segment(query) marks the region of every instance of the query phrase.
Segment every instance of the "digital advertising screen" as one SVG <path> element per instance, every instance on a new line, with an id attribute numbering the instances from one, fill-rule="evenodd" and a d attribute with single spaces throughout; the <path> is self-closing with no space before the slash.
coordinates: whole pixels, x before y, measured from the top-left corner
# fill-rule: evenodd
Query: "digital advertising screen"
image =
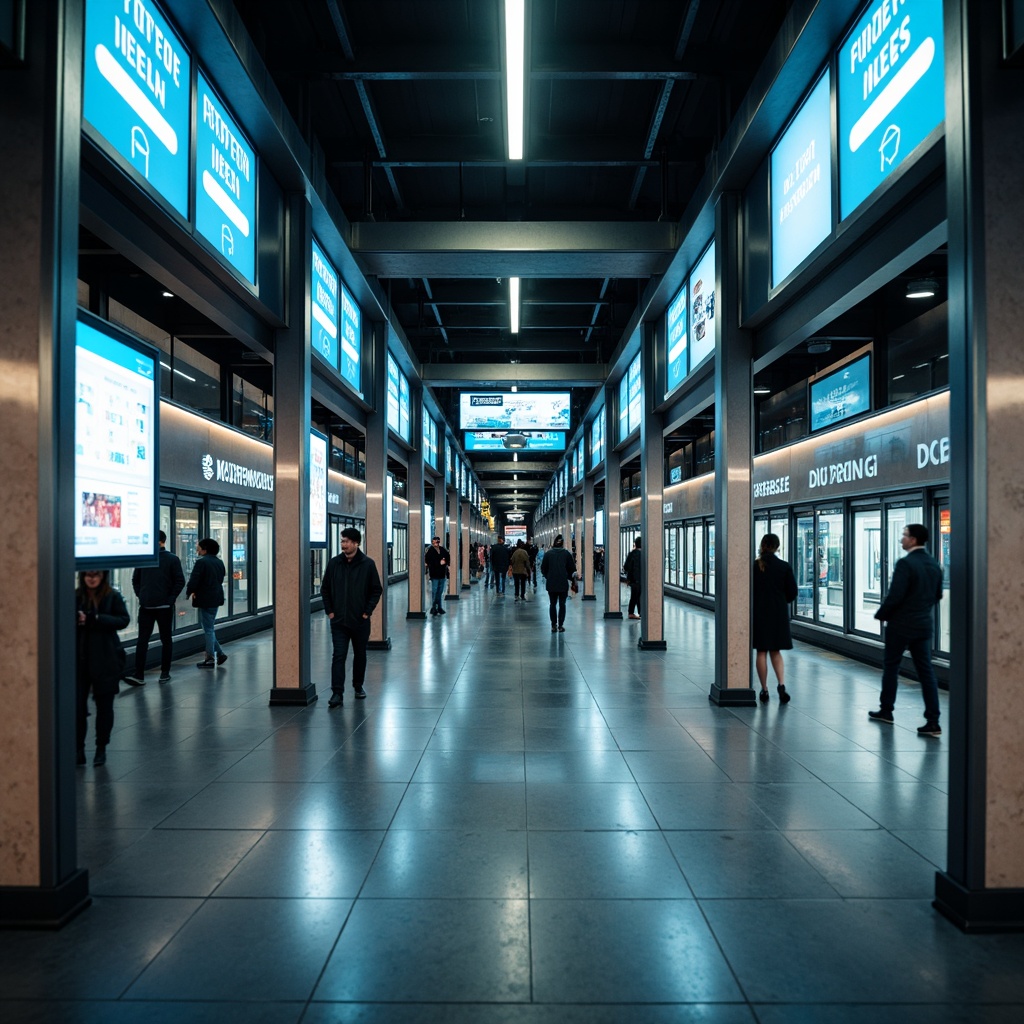
<path id="1" fill-rule="evenodd" d="M 833 177 L 831 133 L 830 77 L 827 70 L 807 98 L 771 153 L 772 283 L 775 288 L 830 234 L 832 227 L 832 185 Z"/>
<path id="2" fill-rule="evenodd" d="M 327 547 L 328 541 L 327 483 L 328 473 L 328 437 L 311 428 L 310 433 L 309 469 L 310 521 L 309 543 L 311 547 Z"/>
<path id="3" fill-rule="evenodd" d="M 689 280 L 691 337 L 690 350 L 690 370 L 694 369 L 710 354 L 715 351 L 717 341 L 715 244 L 712 242 L 694 267 Z"/>
<path id="4" fill-rule="evenodd" d="M 312 244 L 310 292 L 311 315 L 310 324 L 312 350 L 333 368 L 338 370 L 339 336 L 339 290 L 340 284 L 338 274 L 314 237 Z"/>
<path id="5" fill-rule="evenodd" d="M 387 425 L 394 433 L 399 433 L 401 421 L 399 408 L 400 392 L 400 381 L 401 375 L 397 364 L 389 352 L 387 358 L 387 408 L 386 419 Z"/>
<path id="6" fill-rule="evenodd" d="M 361 318 L 360 309 L 343 283 L 341 289 L 341 352 L 340 375 L 357 393 L 361 394 Z"/>
<path id="7" fill-rule="evenodd" d="M 195 220 L 197 232 L 208 241 L 221 258 L 250 284 L 256 284 L 256 229 L 257 173 L 255 152 L 201 71 L 197 75 L 195 168 L 196 189 Z"/>
<path id="8" fill-rule="evenodd" d="M 812 432 L 838 423 L 869 411 L 871 407 L 870 388 L 870 354 L 865 355 L 810 383 L 810 428 Z"/>
<path id="9" fill-rule="evenodd" d="M 406 441 L 411 440 L 411 397 L 408 379 L 404 374 L 400 374 L 399 381 L 399 422 L 398 433 Z"/>
<path id="10" fill-rule="evenodd" d="M 464 436 L 465 440 L 464 447 L 465 451 L 541 451 L 560 452 L 566 449 L 566 433 L 561 431 L 523 431 L 518 433 L 527 440 L 525 447 L 514 448 L 507 443 L 508 433 L 500 431 L 467 431 Z"/>
<path id="11" fill-rule="evenodd" d="M 845 218 L 861 204 L 944 119 L 944 72 L 943 5 L 932 0 L 877 0 L 869 6 L 848 35 L 839 52 L 837 85 L 840 218 Z"/>
<path id="12" fill-rule="evenodd" d="M 570 396 L 568 392 L 468 392 L 460 395 L 460 428 L 465 431 L 485 430 L 548 431 L 568 431 L 570 424 Z"/>
<path id="13" fill-rule="evenodd" d="M 667 381 L 666 394 L 672 392 L 685 378 L 688 372 L 687 357 L 688 334 L 687 329 L 687 291 L 685 285 L 669 305 L 666 318 Z"/>
<path id="14" fill-rule="evenodd" d="M 595 469 L 604 459 L 605 438 L 604 431 L 604 406 L 593 420 L 591 431 L 590 462 L 590 468 Z"/>
<path id="15" fill-rule="evenodd" d="M 80 314 L 76 326 L 75 391 L 75 569 L 118 567 L 155 564 L 157 556 L 159 473 L 158 459 L 159 381 L 159 351 L 88 314 Z"/>
<path id="16" fill-rule="evenodd" d="M 145 186 L 169 204 L 185 220 L 189 212 L 189 132 L 191 112 L 191 61 L 189 53 L 158 5 L 150 0 L 88 0 L 85 10 L 85 50 L 83 92 L 83 118 Z"/>

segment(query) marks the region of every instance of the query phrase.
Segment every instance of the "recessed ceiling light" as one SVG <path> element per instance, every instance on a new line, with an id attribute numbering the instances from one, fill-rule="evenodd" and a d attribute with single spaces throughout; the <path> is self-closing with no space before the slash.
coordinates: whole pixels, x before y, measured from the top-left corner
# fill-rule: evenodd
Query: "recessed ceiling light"
<path id="1" fill-rule="evenodd" d="M 913 299 L 933 297 L 936 293 L 938 286 L 937 280 L 930 278 L 923 278 L 910 281 L 907 285 L 906 298 Z"/>
<path id="2" fill-rule="evenodd" d="M 174 297 L 173 293 L 169 291 L 165 290 L 161 293 L 163 298 L 170 298 Z"/>
<path id="3" fill-rule="evenodd" d="M 771 394 L 771 389 L 767 385 L 754 383 L 753 392 L 756 395 L 767 395 Z"/>

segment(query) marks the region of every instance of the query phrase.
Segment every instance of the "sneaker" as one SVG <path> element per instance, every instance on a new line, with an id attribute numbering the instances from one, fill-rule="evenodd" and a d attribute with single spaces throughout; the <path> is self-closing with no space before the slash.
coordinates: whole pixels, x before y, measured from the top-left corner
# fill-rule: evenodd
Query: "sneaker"
<path id="1" fill-rule="evenodd" d="M 553 624 L 551 627 L 551 631 L 552 633 L 556 633 L 558 631 L 558 627 L 557 626 Z"/>
<path id="2" fill-rule="evenodd" d="M 360 687 L 355 687 L 354 691 L 356 699 L 365 699 L 367 695 L 363 687 L 359 686 Z"/>
<path id="3" fill-rule="evenodd" d="M 927 723 L 917 729 L 917 735 L 929 737 L 941 737 L 942 733 L 941 727 L 937 724 Z"/>
<path id="4" fill-rule="evenodd" d="M 216 657 L 216 662 L 218 666 L 222 665 L 228 660 L 228 656 L 222 653 L 218 653 Z"/>
<path id="5" fill-rule="evenodd" d="M 868 714 L 869 719 L 878 722 L 886 724 L 893 724 L 894 722 L 893 716 L 891 712 L 882 710 L 877 711 L 869 711 Z"/>
<path id="6" fill-rule="evenodd" d="M 565 630 L 563 626 L 558 626 L 557 629 L 558 632 L 565 632 Z"/>
<path id="7" fill-rule="evenodd" d="M 172 679 L 170 673 L 159 676 L 158 682 L 163 683 L 168 682 Z"/>
<path id="8" fill-rule="evenodd" d="M 197 663 L 197 668 L 204 669 L 204 668 L 209 669 L 216 667 L 216 662 L 211 659 L 209 660 L 205 660 Z"/>
<path id="9" fill-rule="evenodd" d="M 333 692 L 328 702 L 328 708 L 334 708 L 343 705 L 343 694 L 337 692 Z"/>
<path id="10" fill-rule="evenodd" d="M 633 614 L 629 614 L 631 615 L 628 615 L 628 619 L 633 620 L 639 620 L 641 616 Z"/>
<path id="11" fill-rule="evenodd" d="M 125 682 L 132 686 L 145 686 L 144 678 L 140 675 L 127 675 L 123 677 Z"/>

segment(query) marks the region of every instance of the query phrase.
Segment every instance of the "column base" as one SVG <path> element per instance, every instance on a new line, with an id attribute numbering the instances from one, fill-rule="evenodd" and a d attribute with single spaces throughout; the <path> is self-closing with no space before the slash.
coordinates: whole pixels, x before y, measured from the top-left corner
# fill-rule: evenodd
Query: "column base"
<path id="1" fill-rule="evenodd" d="M 406 620 L 415 619 L 426 619 L 427 615 L 425 611 L 413 612 L 411 611 L 406 614 Z"/>
<path id="2" fill-rule="evenodd" d="M 4 886 L 0 887 L 0 929 L 22 929 L 55 930 L 61 928 L 89 906 L 92 902 L 88 889 L 88 870 L 80 869 L 55 888 L 45 888 Z"/>
<path id="3" fill-rule="evenodd" d="M 381 640 L 372 640 L 368 642 L 367 649 L 377 651 L 390 650 L 392 647 L 391 637 L 387 637 Z"/>
<path id="4" fill-rule="evenodd" d="M 468 583 L 464 583 L 460 586 L 462 590 L 467 590 L 471 589 L 470 584 Z"/>
<path id="5" fill-rule="evenodd" d="M 709 694 L 709 700 L 716 705 L 724 707 L 756 707 L 757 703 L 755 691 L 752 687 L 744 688 L 721 688 L 716 684 L 712 684 Z"/>
<path id="6" fill-rule="evenodd" d="M 445 601 L 456 601 L 460 600 L 460 596 L 457 594 L 450 593 L 445 596 Z"/>
<path id="7" fill-rule="evenodd" d="M 606 611 L 604 614 L 604 619 L 615 619 L 622 620 L 623 616 L 621 611 L 614 612 L 610 611 Z"/>
<path id="8" fill-rule="evenodd" d="M 640 650 L 649 651 L 667 651 L 667 643 L 663 640 L 646 640 L 641 637 L 638 641 L 637 645 Z"/>
<path id="9" fill-rule="evenodd" d="M 966 933 L 1024 932 L 1024 888 L 1003 889 L 969 890 L 943 872 L 936 872 L 936 896 L 932 906 Z"/>
<path id="10" fill-rule="evenodd" d="M 585 594 L 582 599 L 584 601 L 596 601 L 596 595 L 592 594 Z"/>
<path id="11" fill-rule="evenodd" d="M 276 687 L 272 688 L 269 702 L 269 706 L 309 706 L 319 698 L 313 684 L 309 683 L 301 687 Z"/>

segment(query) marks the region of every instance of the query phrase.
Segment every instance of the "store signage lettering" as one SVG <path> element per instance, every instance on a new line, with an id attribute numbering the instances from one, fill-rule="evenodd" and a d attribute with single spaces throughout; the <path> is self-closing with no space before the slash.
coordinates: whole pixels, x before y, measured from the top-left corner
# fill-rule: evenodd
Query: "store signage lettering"
<path id="1" fill-rule="evenodd" d="M 217 482 L 271 492 L 274 490 L 274 475 L 226 460 L 214 459 L 215 471 L 214 475 Z"/>
<path id="2" fill-rule="evenodd" d="M 937 466 L 949 462 L 949 436 L 934 440 L 929 443 L 917 443 L 917 469 L 923 469 L 930 465 Z"/>
<path id="3" fill-rule="evenodd" d="M 753 492 L 754 499 L 782 494 L 788 494 L 790 490 L 790 476 L 784 476 L 758 482 L 754 485 Z"/>
<path id="4" fill-rule="evenodd" d="M 858 481 L 862 479 L 876 477 L 878 473 L 878 462 L 876 454 L 859 458 L 842 461 L 809 470 L 808 485 L 811 489 Z"/>

